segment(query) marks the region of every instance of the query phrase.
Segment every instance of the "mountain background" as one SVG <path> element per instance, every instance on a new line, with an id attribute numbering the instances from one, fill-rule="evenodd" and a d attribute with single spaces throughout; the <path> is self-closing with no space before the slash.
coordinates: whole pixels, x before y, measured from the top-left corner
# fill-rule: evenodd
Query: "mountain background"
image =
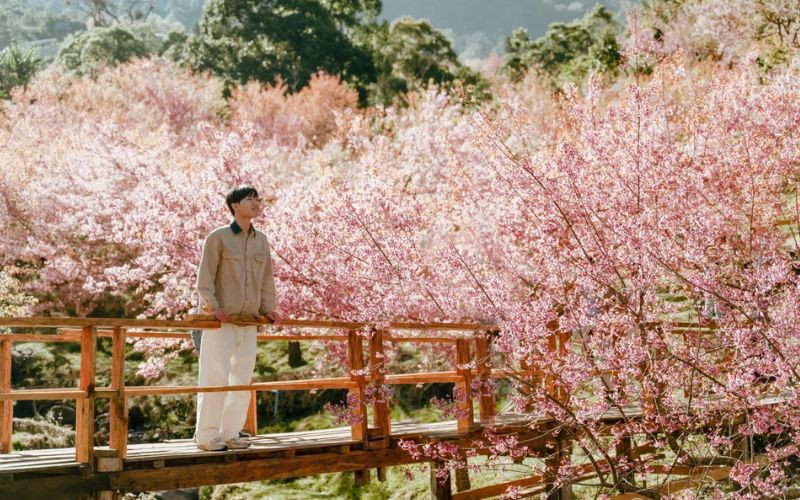
<path id="1" fill-rule="evenodd" d="M 597 4 L 603 4 L 619 14 L 635 0 L 475 0 L 384 0 L 380 19 L 391 21 L 403 16 L 430 20 L 433 26 L 447 35 L 460 59 L 465 62 L 486 57 L 493 53 L 500 55 L 504 52 L 504 41 L 516 27 L 525 27 L 533 39 L 542 36 L 550 24 L 556 22 L 567 22 L 581 17 Z M 23 47 L 35 47 L 42 57 L 49 58 L 57 52 L 59 43 L 68 33 L 85 28 L 86 15 L 79 0 L 0 0 L 0 50 L 14 42 Z M 153 7 L 152 13 L 165 21 L 181 24 L 187 31 L 191 31 L 201 16 L 206 0 L 152 0 L 141 5 Z M 38 35 L 31 27 L 39 25 Z"/>

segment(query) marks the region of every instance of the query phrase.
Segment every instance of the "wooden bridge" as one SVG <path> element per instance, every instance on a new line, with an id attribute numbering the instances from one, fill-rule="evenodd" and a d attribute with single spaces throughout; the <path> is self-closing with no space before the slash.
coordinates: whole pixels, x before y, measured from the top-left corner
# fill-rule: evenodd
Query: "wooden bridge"
<path id="1" fill-rule="evenodd" d="M 128 338 L 188 339 L 186 330 L 219 327 L 218 321 L 197 317 L 183 321 L 82 318 L 0 318 L 0 327 L 15 327 L 13 332 L 0 335 L 0 498 L 68 498 L 92 496 L 109 500 L 124 492 L 153 491 L 217 484 L 291 478 L 333 472 L 354 471 L 357 485 L 370 482 L 370 469 L 376 468 L 379 481 L 386 478 L 386 467 L 430 460 L 424 457 L 415 458 L 397 446 L 400 439 L 424 443 L 447 441 L 470 448 L 481 440 L 484 427 L 490 422 L 496 434 L 514 434 L 533 450 L 569 449 L 570 443 L 556 442 L 544 430 L 559 423 L 539 418 L 536 432 L 531 431 L 532 416 L 497 412 L 494 394 L 480 394 L 475 403 L 470 392 L 474 380 L 486 381 L 508 377 L 512 372 L 491 367 L 491 325 L 459 323 L 391 323 L 384 329 L 369 329 L 362 323 L 327 321 L 283 320 L 280 324 L 295 331 L 311 330 L 309 334 L 259 334 L 258 341 L 327 341 L 347 343 L 349 376 L 255 383 L 241 386 L 200 387 L 192 386 L 131 386 L 124 383 L 125 348 Z M 191 440 L 171 440 L 149 444 L 128 444 L 128 398 L 143 395 L 188 394 L 233 390 L 251 391 L 251 402 L 246 428 L 254 437 L 251 449 L 208 453 L 197 449 Z M 257 391 L 345 388 L 357 403 L 356 413 L 363 417 L 349 427 L 313 431 L 257 435 L 256 404 Z M 80 380 L 77 388 L 11 389 L 11 348 L 13 342 L 80 342 Z M 76 439 L 74 448 L 22 451 L 11 450 L 13 400 L 76 400 Z M 388 401 L 374 401 L 367 412 L 367 384 L 415 384 L 450 382 L 465 396 L 458 400 L 459 419 L 435 423 L 391 422 Z M 431 495 L 436 498 L 478 499 L 500 495 L 510 486 L 525 488 L 527 493 L 547 492 L 552 498 L 570 498 L 570 485 L 553 486 L 559 455 L 547 463 L 546 474 L 479 488 L 470 488 L 469 476 L 463 468 L 455 473 L 456 492 L 452 492 L 450 478 L 440 482 L 431 474 Z M 386 343 L 434 343 L 454 346 L 456 370 L 405 374 L 387 373 L 383 362 Z M 111 386 L 96 387 L 97 345 L 99 337 L 111 337 Z M 95 446 L 95 400 L 109 399 L 110 445 Z M 569 334 L 554 332 L 551 345 L 555 352 L 567 349 Z M 596 463 L 579 465 L 577 479 L 595 476 Z M 704 476 L 716 479 L 728 476 L 726 467 L 704 469 Z M 672 490 L 691 486 L 695 472 L 686 471 L 687 479 L 674 483 Z M 610 425 L 623 420 L 623 414 L 615 409 L 603 417 Z M 652 450 L 627 448 L 619 452 L 636 459 Z M 623 409 L 628 420 L 642 413 L 638 407 Z M 515 375 L 537 375 L 535 370 L 525 367 Z M 477 452 L 489 454 L 488 446 Z M 546 389 L 557 394 L 556 386 Z M 553 384 L 544 377 L 542 384 Z M 474 402 L 480 410 L 474 414 Z"/>

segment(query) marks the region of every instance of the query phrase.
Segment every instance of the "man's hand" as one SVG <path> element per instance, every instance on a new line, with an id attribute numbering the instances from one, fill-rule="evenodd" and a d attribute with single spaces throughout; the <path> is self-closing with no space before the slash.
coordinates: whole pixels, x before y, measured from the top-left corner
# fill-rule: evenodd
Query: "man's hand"
<path id="1" fill-rule="evenodd" d="M 276 312 L 272 311 L 265 314 L 260 315 L 259 320 L 263 322 L 275 323 L 279 321 L 280 319 L 279 315 Z"/>
<path id="2" fill-rule="evenodd" d="M 226 321 L 227 317 L 226 313 L 221 309 L 215 309 L 213 313 L 214 317 L 222 323 Z"/>

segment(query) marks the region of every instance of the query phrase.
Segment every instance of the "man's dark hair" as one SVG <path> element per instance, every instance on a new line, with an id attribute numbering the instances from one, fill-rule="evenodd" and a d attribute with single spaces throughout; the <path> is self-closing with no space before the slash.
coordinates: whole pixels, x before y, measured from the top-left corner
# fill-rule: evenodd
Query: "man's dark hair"
<path id="1" fill-rule="evenodd" d="M 255 197 L 259 196 L 257 191 L 254 187 L 247 185 L 241 185 L 234 188 L 226 195 L 226 204 L 232 215 L 236 215 L 232 206 L 233 203 L 238 203 L 251 196 Z"/>

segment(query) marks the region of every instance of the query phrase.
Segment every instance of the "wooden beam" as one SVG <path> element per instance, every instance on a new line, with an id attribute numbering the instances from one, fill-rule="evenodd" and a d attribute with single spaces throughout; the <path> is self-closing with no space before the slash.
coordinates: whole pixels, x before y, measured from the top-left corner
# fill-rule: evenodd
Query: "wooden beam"
<path id="1" fill-rule="evenodd" d="M 12 452 L 11 448 L 13 429 L 13 401 L 9 400 L 2 400 L 0 403 L 0 453 L 6 454 Z M 11 393 L 11 377 L 12 357 L 11 352 L 12 344 L 11 340 L 3 339 L 0 342 L 0 395 Z"/>
<path id="2" fill-rule="evenodd" d="M 333 472 L 344 472 L 370 468 L 379 465 L 398 465 L 421 462 L 425 459 L 414 459 L 406 452 L 397 448 L 363 451 L 353 451 L 347 454 L 335 453 L 336 452 L 298 455 L 294 457 L 279 457 L 242 460 L 226 463 L 216 460 L 210 463 L 187 465 L 173 465 L 158 469 L 150 468 L 128 470 L 108 473 L 110 489 L 117 489 L 127 491 L 153 491 L 186 488 L 208 485 L 267 480 L 277 480 Z"/>
<path id="3" fill-rule="evenodd" d="M 406 374 L 397 374 L 385 375 L 383 379 L 386 384 L 394 385 L 407 384 L 430 383 L 453 383 L 462 379 L 461 375 L 456 371 L 429 372 L 425 372 Z"/>
<path id="4" fill-rule="evenodd" d="M 304 390 L 337 388 L 346 389 L 352 385 L 351 379 L 345 377 L 330 378 L 261 382 L 244 385 L 218 386 L 126 386 L 126 392 L 127 396 L 145 395 L 190 394 L 206 392 L 250 391 L 283 390 Z M 98 397 L 109 397 L 107 388 L 98 388 L 97 393 Z"/>
<path id="5" fill-rule="evenodd" d="M 109 400 L 109 429 L 110 433 L 109 440 L 110 448 L 116 450 L 118 458 L 123 459 L 127 456 L 128 412 L 127 397 L 125 391 L 125 364 L 126 330 L 121 327 L 115 327 L 112 338 L 111 390 L 117 393 Z"/>
<path id="6" fill-rule="evenodd" d="M 87 392 L 87 397 L 76 400 L 76 436 L 75 440 L 76 448 L 76 462 L 88 464 L 90 468 L 94 466 L 94 431 L 95 401 L 94 392 L 96 368 L 97 328 L 93 326 L 87 326 L 82 329 L 80 368 L 80 390 Z"/>
<path id="7" fill-rule="evenodd" d="M 532 476 L 524 478 L 486 486 L 465 491 L 459 491 L 452 496 L 453 500 L 479 500 L 498 496 L 504 494 L 509 488 L 513 487 L 520 488 L 542 485 L 546 482 L 544 476 Z"/>
<path id="8" fill-rule="evenodd" d="M 88 396 L 88 392 L 77 389 L 31 389 L 27 390 L 13 390 L 7 393 L 0 393 L 0 401 L 7 402 L 22 400 L 61 400 L 80 399 Z M 111 397 L 110 393 L 104 397 Z M 110 388 L 107 392 L 111 393 Z"/>
<path id="9" fill-rule="evenodd" d="M 220 322 L 211 315 L 187 315 L 185 320 L 164 320 L 120 318 L 30 317 L 0 317 L 0 327 L 75 327 L 82 328 L 86 326 L 104 327 L 111 328 L 115 327 L 140 328 L 169 328 L 188 329 L 205 328 L 212 329 L 220 327 Z M 230 317 L 230 323 L 245 325 L 257 324 L 278 327 L 282 326 L 311 328 L 360 329 L 369 325 L 364 322 L 355 322 L 328 320 L 283 319 L 277 322 L 259 321 L 254 318 L 234 315 Z M 481 331 L 489 329 L 497 329 L 499 325 L 491 324 L 460 322 L 418 322 L 396 321 L 390 323 L 388 328 L 393 330 L 446 331 Z"/>

